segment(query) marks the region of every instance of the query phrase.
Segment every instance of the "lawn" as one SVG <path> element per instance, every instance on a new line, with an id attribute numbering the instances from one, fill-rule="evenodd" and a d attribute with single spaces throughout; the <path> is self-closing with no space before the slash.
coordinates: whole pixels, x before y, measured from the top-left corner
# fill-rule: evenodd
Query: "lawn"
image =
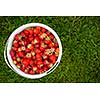
<path id="1" fill-rule="evenodd" d="M 83 82 L 100 82 L 100 17 L 57 17 L 37 17 L 33 16 L 27 17 L 20 17 L 16 16 L 18 17 L 0 17 L 0 80 L 1 84 L 3 82 L 9 83 L 8 82 L 12 83 L 17 82 L 24 82 L 30 83 L 28 82 L 39 83 L 37 82 L 46 83 L 63 83 L 67 82 L 66 83 L 72 82 L 70 83 Z M 58 67 L 54 72 L 47 76 L 40 79 L 35 79 L 35 80 L 24 78 L 20 76 L 11 70 L 6 64 L 4 60 L 3 52 L 4 52 L 5 43 L 8 37 L 15 29 L 24 24 L 28 23 L 32 23 L 37 22 L 45 24 L 49 26 L 55 30 L 60 38 L 62 43 L 63 49 L 63 53 L 62 57 L 61 62 Z"/>

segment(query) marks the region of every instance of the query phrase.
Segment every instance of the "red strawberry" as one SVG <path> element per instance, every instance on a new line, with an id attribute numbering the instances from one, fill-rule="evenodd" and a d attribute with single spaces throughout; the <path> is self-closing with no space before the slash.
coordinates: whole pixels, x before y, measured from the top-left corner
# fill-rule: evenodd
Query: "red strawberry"
<path id="1" fill-rule="evenodd" d="M 48 31 L 45 33 L 49 36 L 51 33 Z"/>
<path id="2" fill-rule="evenodd" d="M 20 39 L 21 41 L 22 36 L 18 34 L 15 35 L 15 40 L 19 41 Z"/>
<path id="3" fill-rule="evenodd" d="M 39 65 L 43 64 L 42 60 L 38 60 L 36 64 Z"/>
<path id="4" fill-rule="evenodd" d="M 28 30 L 24 30 L 25 35 L 28 36 L 29 35 L 29 31 Z"/>
<path id="5" fill-rule="evenodd" d="M 19 48 L 13 47 L 11 48 L 15 51 L 19 50 L 17 49 Z"/>
<path id="6" fill-rule="evenodd" d="M 52 42 L 50 42 L 49 45 L 49 47 L 54 47 L 54 43 Z"/>
<path id="7" fill-rule="evenodd" d="M 48 60 L 44 60 L 43 64 L 45 65 L 49 64 Z"/>
<path id="8" fill-rule="evenodd" d="M 32 66 L 34 63 L 34 61 L 32 60 L 30 60 L 29 64 Z"/>
<path id="9" fill-rule="evenodd" d="M 38 48 L 37 50 L 36 48 L 35 53 L 41 53 L 41 52 Z"/>
<path id="10" fill-rule="evenodd" d="M 43 33 L 47 31 L 46 30 L 45 28 L 41 28 L 43 29 L 41 30 Z"/>
<path id="11" fill-rule="evenodd" d="M 48 58 L 52 61 L 53 65 L 56 61 L 56 56 L 55 55 L 52 55 Z"/>
<path id="12" fill-rule="evenodd" d="M 55 38 L 54 35 L 50 34 L 50 38 L 53 40 Z"/>
<path id="13" fill-rule="evenodd" d="M 29 48 L 28 49 L 27 47 L 25 52 L 27 53 L 31 51 Z"/>
<path id="14" fill-rule="evenodd" d="M 35 44 L 35 47 L 38 48 L 41 46 L 39 44 Z"/>
<path id="15" fill-rule="evenodd" d="M 55 43 L 54 46 L 57 47 L 60 45 L 57 43 Z"/>
<path id="16" fill-rule="evenodd" d="M 20 33 L 22 37 L 25 37 L 25 34 L 26 33 L 22 32 Z"/>
<path id="17" fill-rule="evenodd" d="M 50 37 L 49 36 L 45 38 L 44 43 L 48 44 L 51 43 Z"/>
<path id="18" fill-rule="evenodd" d="M 43 71 L 47 71 L 48 69 L 47 65 L 46 67 L 45 65 L 43 68 Z"/>
<path id="19" fill-rule="evenodd" d="M 44 55 L 43 54 L 43 52 L 40 52 L 40 56 Z"/>
<path id="20" fill-rule="evenodd" d="M 31 58 L 34 60 L 37 58 L 34 56 Z"/>
<path id="21" fill-rule="evenodd" d="M 34 30 L 34 34 L 38 34 L 39 32 L 39 30 L 35 29 Z"/>
<path id="22" fill-rule="evenodd" d="M 33 75 L 35 73 L 33 72 L 35 71 L 31 70 L 30 69 L 29 74 Z"/>
<path id="23" fill-rule="evenodd" d="M 17 53 L 18 57 L 24 57 L 24 55 L 25 57 L 24 52 L 19 52 Z"/>
<path id="24" fill-rule="evenodd" d="M 19 48 L 19 46 L 18 42 L 17 42 L 13 44 L 15 48 L 16 47 L 17 48 L 18 46 Z"/>
<path id="25" fill-rule="evenodd" d="M 31 42 L 34 38 L 32 36 L 27 39 Z"/>
<path id="26" fill-rule="evenodd" d="M 24 58 L 20 61 L 26 66 L 29 65 L 29 61 L 31 60 Z"/>
<path id="27" fill-rule="evenodd" d="M 36 54 L 36 59 L 41 59 L 41 55 L 40 54 Z"/>
<path id="28" fill-rule="evenodd" d="M 43 47 L 38 48 L 42 51 L 44 51 L 46 49 Z"/>
<path id="29" fill-rule="evenodd" d="M 11 49 L 10 52 L 11 57 L 14 57 L 15 55 L 15 51 Z"/>
<path id="30" fill-rule="evenodd" d="M 51 63 L 50 63 L 48 64 L 48 68 L 50 68 L 54 65 Z"/>
<path id="31" fill-rule="evenodd" d="M 38 72 L 40 74 L 44 72 L 43 69 L 39 69 Z"/>
<path id="32" fill-rule="evenodd" d="M 42 29 L 40 28 L 42 27 L 38 26 L 37 25 L 36 30 L 40 31 Z"/>
<path id="33" fill-rule="evenodd" d="M 32 28 L 28 30 L 31 36 L 32 34 L 33 36 L 34 30 Z"/>
<path id="34" fill-rule="evenodd" d="M 25 66 L 23 66 L 19 69 L 24 72 L 25 70 Z"/>
<path id="35" fill-rule="evenodd" d="M 14 60 L 16 60 L 16 57 L 14 56 L 11 58 Z"/>

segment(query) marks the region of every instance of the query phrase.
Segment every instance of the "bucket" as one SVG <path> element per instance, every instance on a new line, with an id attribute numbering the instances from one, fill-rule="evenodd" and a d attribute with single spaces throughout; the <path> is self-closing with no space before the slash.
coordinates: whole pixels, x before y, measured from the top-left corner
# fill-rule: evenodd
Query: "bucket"
<path id="1" fill-rule="evenodd" d="M 60 62 L 62 55 L 62 47 L 60 39 L 57 34 L 53 29 L 46 25 L 39 23 L 31 23 L 23 25 L 18 28 L 13 32 L 12 33 L 9 37 L 7 41 L 5 46 L 4 55 L 5 61 L 10 68 L 15 72 L 21 76 L 25 77 L 26 78 L 35 79 L 43 77 L 49 74 L 55 70 L 58 66 Z M 14 64 L 9 52 L 10 52 L 12 45 L 12 43 L 14 39 L 15 35 L 21 32 L 25 29 L 29 27 L 36 27 L 37 26 L 43 27 L 52 33 L 55 37 L 56 38 L 59 45 L 59 49 L 60 51 L 57 59 L 55 64 L 48 70 L 43 73 L 39 74 L 35 74 L 33 75 L 27 74 L 21 71 L 21 70 L 17 68 L 15 64 Z"/>

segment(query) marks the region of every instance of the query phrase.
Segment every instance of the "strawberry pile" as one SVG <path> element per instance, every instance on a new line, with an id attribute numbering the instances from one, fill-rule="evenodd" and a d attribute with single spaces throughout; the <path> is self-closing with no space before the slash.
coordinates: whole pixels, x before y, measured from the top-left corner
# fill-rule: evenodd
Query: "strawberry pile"
<path id="1" fill-rule="evenodd" d="M 42 27 L 36 26 L 38 27 L 32 27 L 25 29 L 21 32 L 15 35 L 12 45 L 12 47 L 10 51 L 11 59 L 12 57 L 13 62 L 17 67 L 18 68 L 25 73 L 33 75 L 34 74 L 39 74 L 43 73 L 52 67 L 55 63 L 58 57 L 59 53 L 59 46 L 57 41 L 53 34 L 44 28 Z"/>

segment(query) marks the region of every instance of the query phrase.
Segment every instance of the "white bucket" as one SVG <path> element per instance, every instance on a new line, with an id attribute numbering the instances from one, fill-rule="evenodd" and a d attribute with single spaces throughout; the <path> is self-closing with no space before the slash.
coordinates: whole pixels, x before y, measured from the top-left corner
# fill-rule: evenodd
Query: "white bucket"
<path id="1" fill-rule="evenodd" d="M 21 26 L 14 31 L 10 36 L 7 41 L 4 52 L 4 57 L 7 64 L 10 68 L 18 74 L 24 77 L 32 79 L 35 79 L 43 77 L 49 74 L 55 70 L 60 62 L 62 54 L 62 47 L 61 42 L 57 34 L 53 29 L 46 25 L 39 23 L 28 23 L 30 24 L 26 24 Z M 13 40 L 15 35 L 19 33 L 25 29 L 29 27 L 37 27 L 35 26 L 40 26 L 45 28 L 49 31 L 54 35 L 58 42 L 60 51 L 59 54 L 58 58 L 56 62 L 52 68 L 51 68 L 47 71 L 43 73 L 39 74 L 32 75 L 28 74 L 27 74 L 23 72 L 19 69 L 17 68 L 15 64 L 14 64 L 9 52 L 10 52 L 12 45 Z"/>

